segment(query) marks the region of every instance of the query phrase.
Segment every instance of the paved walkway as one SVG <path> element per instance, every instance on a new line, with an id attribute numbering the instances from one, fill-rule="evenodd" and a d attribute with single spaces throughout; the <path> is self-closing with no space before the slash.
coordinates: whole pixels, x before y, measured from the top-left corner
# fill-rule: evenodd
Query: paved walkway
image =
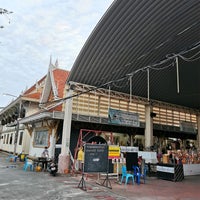
<path id="1" fill-rule="evenodd" d="M 66 200 L 70 199 L 79 200 L 87 199 L 90 200 L 128 200 L 126 199 L 135 200 L 200 200 L 200 176 L 185 177 L 183 181 L 179 182 L 175 182 L 158 179 L 154 177 L 147 177 L 146 184 L 134 185 L 130 184 L 126 186 L 123 184 L 121 185 L 112 180 L 111 181 L 112 190 L 97 184 L 95 175 L 89 175 L 88 179 L 85 182 L 87 191 L 82 190 L 78 186 L 81 180 L 81 176 L 61 175 L 55 176 L 57 177 L 50 176 L 48 172 L 41 172 L 23 171 L 23 163 L 17 161 L 17 163 L 10 162 L 6 160 L 7 155 L 0 151 L 0 199 L 3 200 Z"/>

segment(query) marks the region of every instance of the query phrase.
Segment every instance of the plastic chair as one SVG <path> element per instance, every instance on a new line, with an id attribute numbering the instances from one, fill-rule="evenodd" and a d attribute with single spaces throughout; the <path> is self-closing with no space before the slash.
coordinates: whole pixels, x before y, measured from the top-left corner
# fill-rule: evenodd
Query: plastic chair
<path id="1" fill-rule="evenodd" d="M 133 166 L 134 174 L 134 175 L 136 178 L 136 182 L 139 186 L 140 182 L 140 179 L 143 178 L 144 182 L 145 185 L 146 176 L 146 172 L 147 170 L 145 166 L 144 171 L 143 173 L 140 172 L 140 168 L 137 166 Z"/>
<path id="2" fill-rule="evenodd" d="M 129 173 L 127 173 L 127 169 L 126 166 L 122 166 L 122 175 L 121 182 L 122 184 L 124 177 L 125 179 L 125 184 L 126 186 L 129 179 L 130 177 L 132 179 L 133 185 L 134 183 L 134 175 Z"/>
<path id="3" fill-rule="evenodd" d="M 24 171 L 27 171 L 28 166 L 30 169 L 31 170 L 33 171 L 33 167 L 34 169 L 33 164 L 33 163 L 29 161 L 28 160 L 26 156 L 25 158 L 23 170 L 24 168 Z"/>
<path id="4" fill-rule="evenodd" d="M 133 171 L 136 183 L 139 184 L 140 184 L 140 176 L 141 176 L 140 172 L 139 167 L 135 166 L 133 166 Z"/>

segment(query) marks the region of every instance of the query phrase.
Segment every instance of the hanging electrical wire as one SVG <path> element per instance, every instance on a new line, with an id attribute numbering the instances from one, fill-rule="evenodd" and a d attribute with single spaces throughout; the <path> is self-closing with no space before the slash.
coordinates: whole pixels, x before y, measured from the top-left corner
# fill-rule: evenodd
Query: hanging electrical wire
<path id="1" fill-rule="evenodd" d="M 127 87 L 128 83 L 128 82 L 129 81 L 125 82 L 125 84 L 118 85 L 114 82 L 112 82 L 112 85 L 116 88 L 122 88 Z M 121 80 L 122 81 L 125 79 Z"/>
<path id="2" fill-rule="evenodd" d="M 64 103 L 65 100 L 76 97 L 88 92 L 95 91 L 100 88 L 104 88 L 104 87 L 113 85 L 114 86 L 118 88 L 121 87 L 115 84 L 119 82 L 127 79 L 127 82 L 130 81 L 130 77 L 131 77 L 131 81 L 133 76 L 140 72 L 148 72 L 148 77 L 150 71 L 148 70 L 163 70 L 170 67 L 174 67 L 175 62 L 177 68 L 177 57 L 179 57 L 184 60 L 190 62 L 197 59 L 200 59 L 200 57 L 196 58 L 193 57 L 197 56 L 200 52 L 200 50 L 189 58 L 184 57 L 183 55 L 188 53 L 200 47 L 200 42 L 197 42 L 195 46 L 194 46 L 190 49 L 174 54 L 176 53 L 174 53 L 166 55 L 166 59 L 160 61 L 154 64 L 143 67 L 132 72 L 118 79 L 112 80 L 108 82 L 104 83 L 85 91 L 77 93 L 68 97 L 63 98 L 61 99 L 55 100 L 51 103 L 55 103 L 55 104 L 46 108 L 48 110 L 61 104 Z M 179 94 L 179 78 L 177 73 L 177 91 Z M 132 85 L 131 83 L 130 90 L 131 96 L 132 94 Z M 171 63 L 167 65 L 163 65 L 165 64 L 171 61 Z M 148 92 L 148 99 L 149 97 L 149 90 Z M 130 63 L 127 64 L 130 65 Z M 160 66 L 162 67 L 157 67 Z"/>
<path id="3" fill-rule="evenodd" d="M 170 67 L 173 67 L 174 65 L 174 63 L 175 59 L 173 59 L 172 63 L 168 64 L 168 65 L 163 67 L 157 68 L 153 66 L 149 66 L 148 68 L 153 70 L 157 70 L 158 71 L 166 69 Z"/>
<path id="4" fill-rule="evenodd" d="M 184 61 L 187 61 L 187 62 L 192 62 L 197 60 L 200 59 L 200 56 L 199 57 L 196 57 L 198 54 L 200 55 L 200 51 L 199 51 L 195 54 L 194 55 L 188 58 L 187 57 L 185 57 L 179 54 L 178 56 L 184 60 Z M 195 58 L 196 57 L 196 58 Z"/>

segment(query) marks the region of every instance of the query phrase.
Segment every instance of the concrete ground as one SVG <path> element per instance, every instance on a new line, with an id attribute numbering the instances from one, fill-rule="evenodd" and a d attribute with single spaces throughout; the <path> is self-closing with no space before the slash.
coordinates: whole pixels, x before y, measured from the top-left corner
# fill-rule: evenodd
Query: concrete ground
<path id="1" fill-rule="evenodd" d="M 81 199 L 96 200 L 100 199 L 107 200 L 124 200 L 128 199 L 133 200 L 200 200 L 200 176 L 195 176 L 185 177 L 183 181 L 179 182 L 175 182 L 158 179 L 155 177 L 147 177 L 146 183 L 136 184 L 132 185 L 131 183 L 126 186 L 123 184 L 119 184 L 114 180 L 110 180 L 112 189 L 110 189 L 101 185 L 97 184 L 97 180 L 96 175 L 90 174 L 82 182 L 81 175 L 59 174 L 55 177 L 51 176 L 48 172 L 41 172 L 23 171 L 23 163 L 18 161 L 15 163 L 6 160 L 7 154 L 0 152 L 0 199 L 3 200 L 66 200 L 83 200 Z M 104 186 L 110 186 L 109 182 L 105 182 Z M 86 188 L 86 191 L 82 190 Z M 100 181 L 102 184 L 103 180 Z"/>

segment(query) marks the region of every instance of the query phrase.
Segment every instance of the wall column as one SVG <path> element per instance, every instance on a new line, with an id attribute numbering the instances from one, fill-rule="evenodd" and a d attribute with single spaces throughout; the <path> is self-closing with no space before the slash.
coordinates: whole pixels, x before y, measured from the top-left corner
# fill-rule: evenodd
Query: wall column
<path id="1" fill-rule="evenodd" d="M 197 115 L 197 148 L 200 148 L 200 115 Z"/>
<path id="2" fill-rule="evenodd" d="M 145 107 L 145 120 L 146 124 L 145 129 L 145 148 L 148 148 L 153 145 L 153 118 L 151 117 L 152 107 L 153 106 L 147 105 Z"/>
<path id="3" fill-rule="evenodd" d="M 72 104 L 73 98 L 69 98 L 72 96 L 73 92 L 70 85 L 70 87 L 67 93 L 67 97 L 69 97 L 65 102 L 65 108 L 63 125 L 62 138 L 61 154 L 59 155 L 58 166 L 58 172 L 60 173 L 64 173 L 66 172 L 64 171 L 69 169 L 70 157 L 70 142 L 71 130 L 72 112 Z"/>

